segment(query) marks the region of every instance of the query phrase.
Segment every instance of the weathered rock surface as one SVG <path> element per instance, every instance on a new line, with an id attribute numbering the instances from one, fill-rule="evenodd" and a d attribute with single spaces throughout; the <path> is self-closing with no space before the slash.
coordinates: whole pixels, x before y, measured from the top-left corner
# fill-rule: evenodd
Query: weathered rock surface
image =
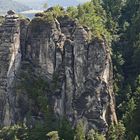
<path id="1" fill-rule="evenodd" d="M 11 94 L 12 89 L 13 85 L 13 82 L 16 76 L 16 73 L 18 69 L 20 62 L 21 55 L 20 52 L 20 24 L 18 16 L 13 12 L 12 11 L 5 17 L 5 21 L 4 23 L 0 28 L 0 125 L 8 125 L 12 123 L 13 123 L 12 115 L 13 115 L 12 111 L 14 102 L 14 100 Z"/>
<path id="2" fill-rule="evenodd" d="M 17 80 L 16 76 L 16 72 L 23 71 L 28 71 L 23 64 L 28 63 L 28 67 L 31 66 L 33 70 L 32 72 L 44 77 L 50 84 L 54 81 L 57 83 L 51 92 L 52 106 L 57 117 L 61 117 L 66 116 L 74 127 L 80 119 L 85 121 L 85 130 L 93 129 L 97 129 L 103 133 L 107 131 L 108 124 L 117 121 L 115 111 L 115 104 L 112 83 L 112 64 L 109 49 L 104 40 L 94 39 L 95 40 L 90 39 L 90 31 L 86 28 L 81 26 L 77 23 L 67 17 L 60 18 L 53 21 L 52 22 L 44 21 L 40 18 L 33 19 L 33 20 L 28 26 L 28 22 L 23 21 L 19 22 L 18 18 L 15 14 L 7 16 L 4 24 L 0 27 L 0 103 L 0 125 L 9 125 L 21 121 L 25 121 L 29 110 L 32 116 L 33 116 L 34 109 L 30 109 L 28 97 L 21 92 L 14 90 L 10 90 Z M 19 80 L 22 76 L 17 74 Z M 20 103 L 22 98 L 24 102 Z M 15 119 L 13 116 L 19 116 Z M 47 90 L 45 94 L 49 94 Z"/>

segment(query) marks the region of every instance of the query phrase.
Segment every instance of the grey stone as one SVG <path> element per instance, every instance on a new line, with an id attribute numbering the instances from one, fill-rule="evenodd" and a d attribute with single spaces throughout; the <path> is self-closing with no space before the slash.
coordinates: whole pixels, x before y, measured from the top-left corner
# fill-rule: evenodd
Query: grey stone
<path id="1" fill-rule="evenodd" d="M 20 21 L 18 17 L 12 14 L 11 14 L 6 17 L 5 23 L 0 28 L 0 79 L 0 125 L 9 125 L 14 123 L 27 121 L 28 112 L 30 112 L 33 119 L 29 124 L 29 125 L 33 126 L 35 119 L 39 119 L 43 122 L 43 114 L 32 99 L 29 99 L 26 92 L 22 89 L 16 89 L 15 83 L 20 83 L 20 81 L 23 77 L 19 73 L 23 72 L 28 75 L 30 66 L 32 69 L 32 74 L 45 78 L 49 83 L 51 88 L 53 81 L 57 82 L 57 86 L 51 90 L 51 97 L 49 92 L 44 93 L 51 98 L 51 105 L 57 117 L 61 117 L 66 116 L 74 127 L 81 119 L 85 122 L 85 130 L 96 129 L 103 133 L 106 132 L 110 123 L 117 122 L 115 111 L 115 103 L 113 90 L 112 71 L 112 64 L 108 46 L 104 40 L 96 39 L 89 41 L 90 36 L 90 29 L 87 27 L 82 27 L 73 20 L 67 17 L 56 19 L 52 23 L 45 21 L 36 24 L 25 20 Z M 56 76 L 54 80 L 54 74 Z"/>

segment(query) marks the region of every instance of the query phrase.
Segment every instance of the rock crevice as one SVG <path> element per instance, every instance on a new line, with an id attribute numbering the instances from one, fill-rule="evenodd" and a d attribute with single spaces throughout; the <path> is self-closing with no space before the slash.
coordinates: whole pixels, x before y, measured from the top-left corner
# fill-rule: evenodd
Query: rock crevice
<path id="1" fill-rule="evenodd" d="M 115 107 L 113 90 L 112 85 L 112 64 L 108 47 L 106 44 L 105 40 L 101 40 L 97 38 L 90 41 L 90 30 L 86 27 L 81 26 L 73 20 L 68 17 L 62 17 L 50 22 L 39 20 L 39 16 L 31 21 L 31 22 L 17 19 L 19 18 L 14 14 L 7 16 L 4 24 L 0 27 L 0 62 L 1 66 L 0 71 L 0 98 L 1 102 L 0 109 L 0 120 L 2 125 L 14 123 L 17 121 L 25 121 L 27 116 L 27 112 L 25 110 L 24 119 L 18 111 L 21 107 L 18 103 L 17 107 L 7 105 L 7 100 L 8 98 L 13 106 L 15 101 L 11 98 L 17 99 L 15 94 L 21 95 L 18 91 L 8 90 L 9 82 L 11 88 L 14 81 L 10 81 L 9 76 L 15 77 L 13 69 L 20 71 L 23 63 L 27 62 L 34 70 L 34 72 L 45 78 L 50 84 L 54 81 L 57 83 L 51 92 L 52 100 L 53 100 L 52 107 L 57 117 L 61 117 L 66 116 L 74 127 L 80 119 L 84 120 L 86 130 L 93 129 L 97 129 L 104 134 L 107 130 L 108 124 L 117 121 L 115 113 Z M 14 112 L 18 112 L 19 118 L 13 121 L 11 116 L 15 116 Z M 12 112 L 10 117 L 10 114 L 10 110 L 17 110 Z M 6 78 L 1 78 L 6 74 Z M 47 91 L 46 94 L 50 94 Z M 18 70 L 19 65 L 20 69 Z"/>

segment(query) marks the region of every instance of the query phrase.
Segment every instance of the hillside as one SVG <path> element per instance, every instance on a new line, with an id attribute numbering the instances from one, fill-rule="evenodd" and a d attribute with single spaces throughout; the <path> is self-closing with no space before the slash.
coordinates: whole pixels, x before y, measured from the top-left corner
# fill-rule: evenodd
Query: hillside
<path id="1" fill-rule="evenodd" d="M 37 9 L 42 9 L 45 2 L 46 3 L 47 2 L 49 7 L 53 6 L 58 4 L 64 7 L 72 6 L 75 5 L 75 6 L 79 4 L 83 3 L 87 1 L 90 1 L 88 0 L 28 0 L 28 5 L 30 8 Z M 26 0 L 20 0 L 20 1 L 18 0 L 14 0 L 18 2 L 19 1 L 20 3 L 25 4 L 26 4 Z"/>
<path id="2" fill-rule="evenodd" d="M 29 7 L 22 4 L 14 1 L 12 0 L 0 0 L 0 13 L 4 13 L 8 11 L 9 10 L 13 10 L 17 12 L 26 11 L 24 10 L 29 10 L 30 8 Z"/>

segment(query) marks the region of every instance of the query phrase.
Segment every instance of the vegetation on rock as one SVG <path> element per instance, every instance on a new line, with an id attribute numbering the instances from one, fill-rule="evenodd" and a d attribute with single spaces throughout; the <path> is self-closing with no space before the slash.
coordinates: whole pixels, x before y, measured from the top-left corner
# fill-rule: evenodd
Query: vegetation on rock
<path id="1" fill-rule="evenodd" d="M 58 5 L 52 8 L 47 9 L 45 12 L 36 14 L 36 17 L 31 21 L 30 25 L 33 31 L 37 33 L 43 30 L 42 26 L 46 25 L 50 25 L 57 21 L 55 20 L 60 17 L 68 16 L 84 26 L 89 27 L 92 32 L 92 37 L 101 39 L 106 40 L 110 47 L 112 51 L 113 70 L 114 86 L 114 90 L 116 98 L 116 109 L 119 122 L 117 125 L 111 124 L 110 126 L 107 135 L 100 134 L 97 130 L 90 130 L 86 135 L 85 132 L 84 124 L 81 120 L 74 129 L 66 118 L 58 120 L 53 113 L 52 109 L 50 106 L 49 98 L 46 94 L 46 92 L 51 93 L 52 89 L 54 90 L 59 88 L 58 81 L 58 75 L 53 75 L 52 85 L 45 79 L 39 76 L 35 75 L 31 72 L 30 75 L 25 72 L 22 73 L 22 78 L 19 85 L 18 84 L 17 90 L 21 89 L 25 90 L 30 99 L 35 101 L 35 105 L 40 109 L 39 111 L 44 113 L 43 120 L 43 125 L 40 121 L 35 123 L 35 127 L 31 128 L 22 124 L 8 127 L 1 128 L 0 133 L 0 139 L 5 140 L 17 140 L 15 139 L 24 140 L 46 140 L 48 136 L 52 140 L 64 139 L 65 140 L 106 140 L 136 140 L 140 139 L 140 118 L 139 120 L 140 112 L 140 27 L 140 2 L 137 0 L 116 0 L 112 1 L 108 0 L 93 0 L 77 7 L 68 7 L 66 10 L 59 6 Z M 0 16 L 0 25 L 3 20 Z M 29 114 L 29 118 L 31 117 Z"/>

